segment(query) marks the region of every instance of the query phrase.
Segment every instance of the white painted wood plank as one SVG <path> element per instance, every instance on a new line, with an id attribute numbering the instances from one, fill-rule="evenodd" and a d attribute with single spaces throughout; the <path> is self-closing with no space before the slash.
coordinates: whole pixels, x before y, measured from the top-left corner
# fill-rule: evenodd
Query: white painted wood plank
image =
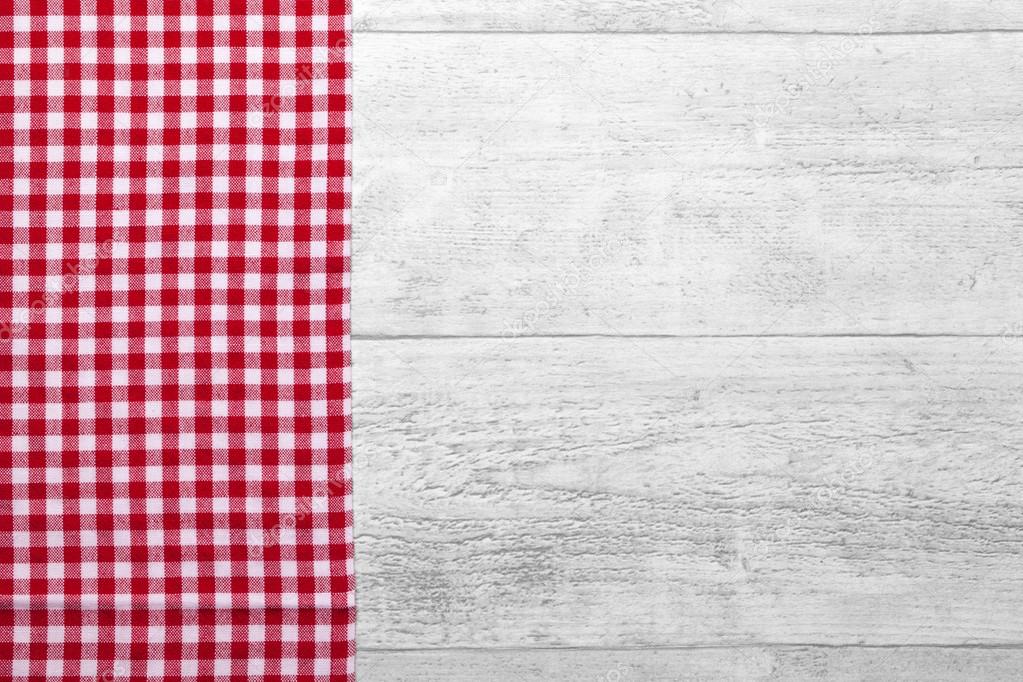
<path id="1" fill-rule="evenodd" d="M 606 334 L 915 333 L 999 334 L 1019 321 L 1023 275 L 1020 184 L 1023 180 L 1023 123 L 1018 110 L 1023 34 L 847 38 L 822 36 L 659 36 L 366 35 L 358 42 L 356 79 L 355 298 L 358 334 L 526 335 L 531 334 Z"/>
<path id="2" fill-rule="evenodd" d="M 1023 7 L 1011 0 L 961 0 L 937 2 L 930 0 L 856 0 L 845 2 L 822 0 L 629 0 L 622 2 L 607 0 L 365 0 L 354 7 L 356 30 L 451 31 L 605 31 L 696 32 L 738 31 L 857 32 L 960 31 L 1023 28 Z"/>
<path id="3" fill-rule="evenodd" d="M 449 650 L 426 652 L 384 652 L 360 650 L 357 656 L 357 676 L 364 682 L 517 682 L 548 682 L 552 680 L 572 680 L 588 682 L 742 682 L 776 680 L 827 680 L 869 682 L 911 681 L 934 682 L 981 680 L 988 682 L 1018 680 L 1023 663 L 1023 651 L 1017 649 L 851 648 L 791 647 L 723 647 L 679 650 L 529 650 L 525 651 Z"/>
<path id="4" fill-rule="evenodd" d="M 1020 645 L 1023 641 L 1023 428 L 1018 418 L 1023 345 L 990 339 L 839 338 L 691 339 L 579 339 L 356 341 L 355 358 L 356 534 L 360 646 L 392 648 L 570 646 L 602 647 L 773 644 Z"/>

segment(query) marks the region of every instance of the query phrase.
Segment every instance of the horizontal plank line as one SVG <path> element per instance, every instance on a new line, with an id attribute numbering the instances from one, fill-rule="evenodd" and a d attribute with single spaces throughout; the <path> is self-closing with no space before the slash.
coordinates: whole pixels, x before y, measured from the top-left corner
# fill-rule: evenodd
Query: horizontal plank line
<path id="1" fill-rule="evenodd" d="M 453 340 L 494 339 L 507 340 L 595 338 L 668 339 L 700 339 L 791 338 L 796 339 L 833 338 L 837 339 L 858 338 L 870 339 L 905 338 L 934 339 L 974 338 L 978 339 L 1001 338 L 1004 334 L 909 333 L 878 334 L 874 333 L 792 334 L 779 333 L 755 334 L 631 334 L 564 333 L 560 334 L 501 335 L 496 334 L 462 335 L 418 334 L 393 335 L 381 334 L 351 334 L 351 340 L 359 341 Z"/>
<path id="2" fill-rule="evenodd" d="M 881 31 L 869 32 L 839 31 L 784 31 L 780 30 L 728 31 L 700 30 L 678 31 L 622 30 L 558 30 L 554 31 L 498 29 L 492 30 L 470 29 L 434 30 L 386 29 L 358 29 L 357 22 L 353 32 L 355 36 L 366 35 L 495 35 L 548 36 L 564 35 L 568 36 L 587 35 L 599 36 L 618 35 L 643 36 L 697 36 L 708 35 L 731 36 L 833 36 L 837 37 L 850 36 L 856 37 L 913 36 L 939 36 L 985 34 L 1014 34 L 1023 33 L 1023 28 L 1014 28 L 953 29 L 924 31 Z"/>
<path id="3" fill-rule="evenodd" d="M 475 654 L 540 651 L 578 651 L 582 652 L 595 651 L 684 651 L 746 648 L 755 649 L 788 649 L 807 648 L 830 649 L 973 649 L 996 650 L 1023 650 L 1023 642 L 1004 644 L 960 643 L 938 644 L 931 643 L 879 644 L 824 644 L 804 642 L 790 643 L 779 643 L 775 642 L 755 643 L 666 646 L 606 646 L 528 647 L 448 647 L 426 648 L 398 648 L 359 646 L 358 651 L 365 653 L 408 653 L 453 652 Z"/>

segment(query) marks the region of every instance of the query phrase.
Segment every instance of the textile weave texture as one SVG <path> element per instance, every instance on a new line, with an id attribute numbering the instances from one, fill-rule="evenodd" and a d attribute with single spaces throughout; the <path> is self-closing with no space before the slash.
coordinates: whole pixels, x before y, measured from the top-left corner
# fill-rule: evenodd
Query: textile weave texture
<path id="1" fill-rule="evenodd" d="M 0 680 L 352 680 L 354 637 L 349 365 L 350 22 L 348 3 L 332 0 L 15 0 L 6 0 L 0 15 Z"/>

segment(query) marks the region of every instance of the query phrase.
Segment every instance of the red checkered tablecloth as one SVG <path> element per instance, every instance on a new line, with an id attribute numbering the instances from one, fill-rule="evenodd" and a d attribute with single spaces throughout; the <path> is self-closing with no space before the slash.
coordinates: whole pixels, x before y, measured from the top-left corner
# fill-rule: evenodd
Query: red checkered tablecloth
<path id="1" fill-rule="evenodd" d="M 12 0 L 0 13 L 0 680 L 348 680 L 352 677 L 353 631 L 348 311 L 350 123 L 349 10 L 344 0 Z"/>

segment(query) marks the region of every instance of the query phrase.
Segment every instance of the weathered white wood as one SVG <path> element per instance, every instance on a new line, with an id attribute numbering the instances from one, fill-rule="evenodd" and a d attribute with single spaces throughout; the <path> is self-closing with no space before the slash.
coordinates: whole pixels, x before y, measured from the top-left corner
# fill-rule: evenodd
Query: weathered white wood
<path id="1" fill-rule="evenodd" d="M 1023 274 L 1020 185 L 1023 180 L 1023 120 L 1018 113 L 1023 34 L 851 38 L 832 36 L 658 36 L 366 35 L 358 42 L 356 79 L 355 300 L 360 310 L 356 334 L 516 335 L 580 333 L 612 334 L 909 333 L 998 334 L 1020 320 Z"/>
<path id="2" fill-rule="evenodd" d="M 747 682 L 765 680 L 821 680 L 889 682 L 893 680 L 928 682 L 979 680 L 990 682 L 1018 680 L 1023 666 L 1023 651 L 1014 649 L 853 648 L 785 647 L 725 647 L 676 650 L 533 650 L 523 651 L 465 650 L 422 652 L 384 652 L 360 650 L 357 656 L 357 676 L 363 682 L 549 682 L 553 680 L 571 680 L 579 682 Z"/>
<path id="3" fill-rule="evenodd" d="M 1021 370 L 1019 194 L 1023 153 L 1016 90 L 1023 35 L 881 36 L 877 33 L 1023 29 L 1023 7 L 1001 0 L 948 3 L 698 2 L 482 2 L 372 0 L 357 9 L 356 27 L 374 31 L 847 32 L 852 36 L 360 35 L 356 45 L 356 335 L 530 335 L 553 334 L 1006 334 L 1004 338 L 528 339 L 357 341 L 356 425 L 360 680 L 1017 679 L 1021 653 L 1023 638 L 1022 431 L 1016 417 Z M 681 650 L 372 651 L 372 647 L 652 646 L 712 646 Z M 808 642 L 840 648 L 729 645 Z M 861 648 L 909 643 L 960 648 Z"/>
<path id="4" fill-rule="evenodd" d="M 952 31 L 1023 28 L 1023 7 L 1012 0 L 855 0 L 845 2 L 822 0 L 628 0 L 623 3 L 604 0 L 365 0 L 354 6 L 356 30 L 446 31 L 584 31 L 715 32 L 722 31 L 863 32 Z"/>
<path id="5" fill-rule="evenodd" d="M 758 644 L 1023 644 L 1023 426 L 1019 419 L 1023 344 L 998 339 L 836 338 L 691 339 L 574 338 L 357 341 L 355 390 L 356 526 L 360 646 L 385 648 L 568 646 L 602 647 Z"/>

